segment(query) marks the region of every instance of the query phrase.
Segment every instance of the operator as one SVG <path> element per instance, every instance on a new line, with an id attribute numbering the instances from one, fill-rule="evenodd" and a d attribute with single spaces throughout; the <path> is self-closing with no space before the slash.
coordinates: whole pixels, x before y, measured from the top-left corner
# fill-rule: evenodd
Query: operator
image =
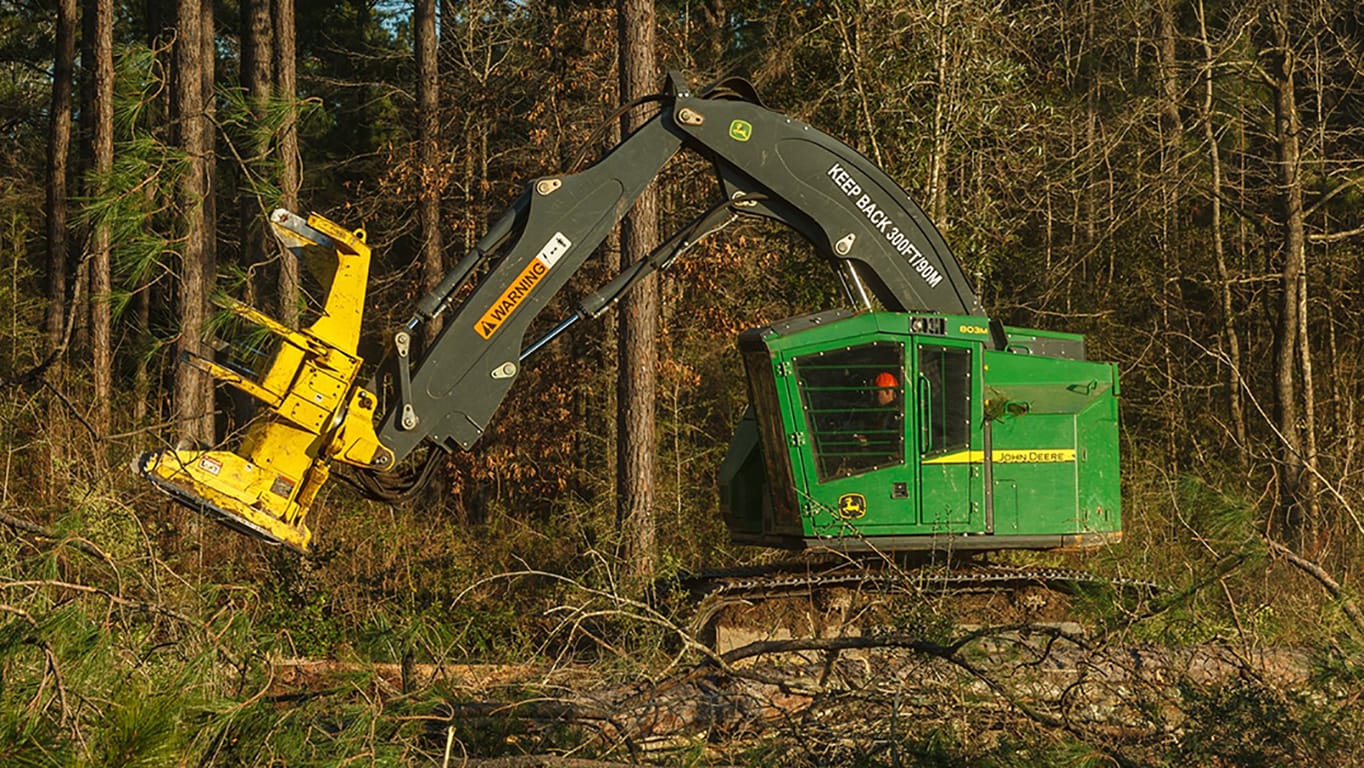
<path id="1" fill-rule="evenodd" d="M 881 408 L 888 408 L 895 402 L 899 382 L 894 373 L 884 371 L 877 374 L 873 381 L 873 400 L 876 407 Z"/>
<path id="2" fill-rule="evenodd" d="M 895 407 L 898 397 L 899 378 L 893 373 L 888 371 L 881 371 L 873 378 L 870 390 L 870 406 L 857 415 L 858 427 L 854 437 L 862 447 L 874 446 L 874 449 L 882 449 L 892 453 L 897 452 L 899 440 L 897 436 L 901 429 L 902 415 L 900 409 Z"/>

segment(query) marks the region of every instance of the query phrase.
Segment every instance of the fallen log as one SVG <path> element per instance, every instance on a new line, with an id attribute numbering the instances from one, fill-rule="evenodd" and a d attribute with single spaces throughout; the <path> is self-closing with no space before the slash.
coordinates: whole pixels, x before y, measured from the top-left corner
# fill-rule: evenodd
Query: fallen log
<path id="1" fill-rule="evenodd" d="M 452 664 L 355 662 L 324 659 L 285 659 L 271 663 L 272 684 L 266 694 L 274 697 L 291 696 L 328 690 L 355 676 L 372 676 L 391 691 L 400 692 L 419 690 L 441 682 L 475 693 L 489 691 L 499 687 L 528 683 L 542 678 L 547 668 L 540 665 L 521 665 L 456 663 Z"/>

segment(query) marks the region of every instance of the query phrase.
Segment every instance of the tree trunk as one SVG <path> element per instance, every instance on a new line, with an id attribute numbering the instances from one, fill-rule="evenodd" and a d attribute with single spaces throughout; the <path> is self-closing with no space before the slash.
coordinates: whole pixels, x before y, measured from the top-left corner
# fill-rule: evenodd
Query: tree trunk
<path id="1" fill-rule="evenodd" d="M 67 281 L 69 270 L 68 201 L 67 180 L 71 138 L 73 78 L 76 34 L 76 0 L 59 0 L 58 7 L 51 107 L 49 118 L 49 137 L 47 163 L 47 284 L 48 302 L 46 321 L 46 332 L 49 345 L 55 349 L 61 342 L 67 307 Z"/>
<path id="2" fill-rule="evenodd" d="M 45 325 L 47 342 L 51 350 L 57 350 L 64 341 L 64 328 L 70 297 L 67 291 L 68 276 L 71 270 L 68 225 L 68 172 L 72 126 L 72 100 L 76 29 L 76 0 L 59 0 L 53 68 L 52 98 L 49 116 L 49 130 L 46 175 L 47 295 Z M 60 428 L 64 421 L 56 398 L 49 400 L 47 411 L 49 457 L 51 466 L 57 466 L 63 459 L 66 440 Z M 59 382 L 63 373 L 63 361 L 59 355 L 48 370 L 49 382 Z M 57 490 L 55 477 L 49 474 L 45 492 L 52 494 Z"/>
<path id="3" fill-rule="evenodd" d="M 179 144 L 189 159 L 177 185 L 181 220 L 181 261 L 176 308 L 179 324 L 177 351 L 182 354 L 202 355 L 204 351 L 201 339 L 205 326 L 206 270 L 209 255 L 207 222 L 204 201 L 208 191 L 207 159 L 205 150 L 208 145 L 205 135 L 208 131 L 203 90 L 202 58 L 204 53 L 202 0 L 177 0 L 174 94 Z M 174 394 L 175 415 L 181 443 L 207 442 L 211 437 L 211 385 L 205 376 L 181 361 L 176 368 Z"/>
<path id="4" fill-rule="evenodd" d="M 274 59 L 277 96 L 288 106 L 279 140 L 281 205 L 289 210 L 298 212 L 301 173 L 297 126 L 297 103 L 296 50 L 294 0 L 273 0 Z M 300 289 L 299 265 L 290 253 L 283 253 L 279 278 L 279 319 L 287 325 L 294 326 L 298 324 L 298 300 Z"/>
<path id="5" fill-rule="evenodd" d="M 417 154 L 419 181 L 419 226 L 421 242 L 420 254 L 423 292 L 436 288 L 444 273 L 441 254 L 442 244 L 440 225 L 440 195 L 443 186 L 440 182 L 438 136 L 440 124 L 439 101 L 439 77 L 436 30 L 436 0 L 414 0 L 414 50 L 417 66 L 417 91 L 419 132 Z M 440 330 L 439 323 L 431 322 L 425 330 L 428 346 Z"/>
<path id="6" fill-rule="evenodd" d="M 863 33 L 862 24 L 864 15 L 861 9 L 853 8 L 850 19 L 846 17 L 840 6 L 836 4 L 834 8 L 837 16 L 836 22 L 851 74 L 861 120 L 866 134 L 865 144 L 869 151 L 871 159 L 879 166 L 885 166 L 877 136 L 877 126 L 872 111 L 873 96 L 869 93 L 863 73 L 862 63 L 866 57 L 863 50 Z M 936 163 L 937 157 L 930 171 L 930 186 L 934 183 L 932 174 L 940 171 L 942 166 Z M 941 222 L 937 222 L 941 228 Z"/>
<path id="7" fill-rule="evenodd" d="M 248 158 L 241 172 L 258 180 L 266 178 L 269 172 L 270 137 L 262 128 L 269 108 L 272 72 L 272 50 L 270 8 L 270 0 L 241 0 L 240 38 L 241 42 L 240 74 L 248 108 L 254 124 Z M 252 184 L 243 184 L 239 200 L 241 248 L 240 264 L 249 270 L 266 256 L 269 248 L 265 219 L 273 201 L 263 201 L 252 191 Z M 256 288 L 252 274 L 247 274 L 246 289 L 253 294 Z M 247 303 L 255 303 L 251 297 Z"/>
<path id="8" fill-rule="evenodd" d="M 1299 122 L 1293 77 L 1295 65 L 1288 28 L 1288 5 L 1286 0 L 1279 0 L 1269 16 L 1273 42 L 1270 77 L 1275 96 L 1275 134 L 1281 195 L 1284 259 L 1281 275 L 1279 328 L 1275 365 L 1275 386 L 1283 472 L 1280 483 L 1282 517 L 1293 540 L 1299 540 L 1307 522 L 1303 517 L 1303 484 L 1304 466 L 1296 387 L 1296 379 L 1300 333 L 1300 281 L 1305 269 L 1305 227 L 1300 167 Z"/>
<path id="9" fill-rule="evenodd" d="M 90 0 L 84 12 L 91 15 L 91 39 L 88 43 L 91 59 L 89 76 L 92 82 L 92 114 L 87 117 L 91 122 L 92 171 L 94 182 L 87 191 L 94 197 L 105 195 L 105 185 L 112 170 L 114 145 L 113 111 L 114 89 L 113 48 L 113 0 Z M 101 434 L 109 433 L 112 419 L 112 334 L 110 305 L 111 283 L 111 250 L 110 229 L 107 223 L 96 221 L 91 234 L 92 267 L 90 273 L 91 345 L 94 391 L 94 406 L 92 425 Z"/>
<path id="10" fill-rule="evenodd" d="M 256 119 L 264 119 L 268 107 L 271 85 L 273 44 L 270 11 L 270 0 L 241 0 L 241 83 L 246 92 L 251 113 Z M 268 137 L 260 139 L 253 150 L 257 152 L 257 158 L 262 157 L 268 147 Z"/>
<path id="11" fill-rule="evenodd" d="M 1323 541 L 1321 537 L 1328 533 L 1322 513 L 1318 490 L 1318 456 L 1315 413 L 1315 398 L 1311 341 L 1309 335 L 1309 295 L 1308 276 L 1304 258 L 1304 264 L 1298 275 L 1298 341 L 1300 374 L 1302 378 L 1303 450 L 1304 474 L 1301 495 L 1306 506 L 1306 513 L 1313 540 L 1305 551 L 1309 556 L 1318 557 Z"/>
<path id="12" fill-rule="evenodd" d="M 730 45 L 728 11 L 725 0 L 704 0 L 700 5 L 699 9 L 703 19 L 705 47 L 707 58 L 705 63 L 709 74 L 717 75 L 729 65 L 725 59 Z"/>
<path id="13" fill-rule="evenodd" d="M 1093 0 L 1085 0 L 1084 41 L 1076 58 L 1076 69 L 1085 82 L 1084 105 L 1085 121 L 1083 143 L 1086 170 L 1081 198 L 1076 201 L 1075 216 L 1084 218 L 1079 226 L 1071 226 L 1071 242 L 1083 246 L 1085 252 L 1090 252 L 1099 241 L 1106 222 L 1117 218 L 1112 209 L 1115 193 L 1112 166 L 1105 161 L 1108 149 L 1100 143 L 1105 140 L 1101 133 L 1102 116 L 1100 107 L 1104 100 L 1102 75 L 1097 52 L 1102 46 L 1095 29 L 1103 22 L 1101 15 L 1104 11 L 1098 8 Z M 1107 291 L 1115 284 L 1119 248 L 1109 247 L 1102 250 L 1108 253 L 1104 271 Z"/>
<path id="14" fill-rule="evenodd" d="M 1232 296 L 1230 275 L 1226 259 L 1226 251 L 1222 228 L 1223 171 L 1218 138 L 1213 122 L 1214 106 L 1214 75 L 1215 57 L 1207 31 L 1204 7 L 1200 0 L 1198 11 L 1201 44 L 1204 52 L 1204 96 L 1201 113 L 1204 130 L 1204 137 L 1209 149 L 1211 227 L 1213 238 L 1213 248 L 1220 288 L 1219 295 L 1223 318 L 1223 334 L 1227 367 L 1228 408 L 1235 441 L 1238 464 L 1244 467 L 1248 459 L 1246 422 L 1242 400 L 1242 375 L 1241 344 L 1236 325 L 1236 314 Z"/>
<path id="15" fill-rule="evenodd" d="M 1166 445 L 1166 453 L 1176 464 L 1181 460 L 1179 446 L 1198 437 L 1186 433 L 1183 441 L 1176 439 L 1184 422 L 1182 392 L 1184 388 L 1175 373 L 1178 366 L 1172 344 L 1175 320 L 1171 310 L 1184 306 L 1177 279 L 1181 268 L 1178 250 L 1181 242 L 1178 214 L 1182 204 L 1180 189 L 1181 157 L 1184 128 L 1180 112 L 1180 89 L 1173 0 L 1162 0 L 1157 5 L 1158 27 L 1158 58 L 1162 96 L 1160 108 L 1160 183 L 1163 217 L 1162 221 L 1160 251 L 1163 262 L 1160 271 L 1161 348 L 1164 384 L 1163 390 Z"/>
<path id="16" fill-rule="evenodd" d="M 209 298 L 215 289 L 217 276 L 216 197 L 216 58 L 214 0 L 202 0 L 200 7 L 201 19 L 200 34 L 201 56 L 200 61 L 201 91 L 204 113 L 203 131 L 200 136 L 202 153 L 204 160 L 205 191 L 203 200 L 205 225 L 205 262 L 204 281 L 205 317 L 211 313 Z"/>
<path id="17" fill-rule="evenodd" d="M 624 563 L 633 587 L 643 587 L 655 570 L 655 422 L 654 405 L 656 393 L 658 288 L 656 274 L 641 280 L 621 302 L 618 345 L 617 504 L 617 520 L 622 534 Z M 619 59 L 622 104 L 649 93 L 655 89 L 655 12 L 652 0 L 620 0 L 618 5 Z M 621 224 L 621 262 L 623 267 L 646 257 L 657 244 L 657 193 L 650 185 Z M 640 110 L 625 116 L 623 130 L 627 133 L 643 122 Z"/>
<path id="18" fill-rule="evenodd" d="M 151 398 L 151 386 L 150 363 L 148 356 L 139 354 L 136 360 L 133 389 L 133 423 L 139 425 L 144 424 L 150 416 L 149 405 Z M 142 340 L 150 338 L 150 295 L 153 287 L 143 284 L 139 289 L 134 300 L 134 327 L 137 339 Z M 157 410 L 158 421 L 163 414 Z"/>
<path id="19" fill-rule="evenodd" d="M 153 360 L 148 354 L 138 354 L 134 377 L 134 424 L 144 424 L 148 420 L 163 421 L 174 416 L 175 406 L 165 395 L 164 387 L 168 380 L 153 364 Z M 133 324 L 139 349 L 149 348 L 153 343 L 151 306 L 169 304 L 175 300 L 176 289 L 145 276 L 136 287 Z M 146 28 L 144 42 L 150 50 L 161 51 L 168 50 L 174 37 L 175 5 L 168 0 L 146 0 L 144 6 Z M 151 121 L 174 126 L 171 93 L 173 89 L 163 88 L 150 104 Z M 157 191 L 154 185 L 148 185 L 140 192 L 146 199 L 146 210 L 154 210 L 157 206 Z M 175 384 L 173 377 L 170 382 L 173 388 Z"/>
<path id="20" fill-rule="evenodd" d="M 947 113 L 951 105 L 949 73 L 949 8 L 945 0 L 937 0 L 934 13 L 936 37 L 934 41 L 936 66 L 933 117 L 933 148 L 928 176 L 929 215 L 935 225 L 944 232 L 948 230 L 947 213 L 947 175 L 948 153 L 950 145 L 950 136 Z"/>

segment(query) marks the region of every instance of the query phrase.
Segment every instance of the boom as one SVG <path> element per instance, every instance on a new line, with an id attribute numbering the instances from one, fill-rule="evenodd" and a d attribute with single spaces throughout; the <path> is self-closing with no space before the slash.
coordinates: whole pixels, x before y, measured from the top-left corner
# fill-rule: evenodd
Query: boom
<path id="1" fill-rule="evenodd" d="M 852 148 L 817 129 L 764 108 L 748 82 L 728 79 L 696 94 L 674 73 L 665 92 L 648 100 L 660 103 L 660 111 L 598 162 L 579 172 L 535 179 L 505 213 L 431 293 L 421 299 L 405 328 L 396 334 L 384 378 L 396 401 L 380 412 L 377 386 L 360 384 L 357 351 L 369 257 L 363 231 L 349 232 L 315 214 L 306 220 L 279 210 L 270 219 L 276 235 L 318 275 L 329 294 L 321 320 L 295 331 L 234 302 L 227 308 L 279 338 L 280 349 L 259 381 L 207 360 L 191 359 L 190 363 L 263 401 L 262 415 L 251 424 L 237 451 L 162 450 L 141 456 L 136 468 L 173 497 L 248 533 L 303 549 L 311 539 L 303 520 L 335 461 L 358 467 L 362 486 L 377 498 L 393 500 L 428 479 L 440 452 L 433 451 L 415 479 L 391 470 L 427 441 L 444 450 L 468 449 L 480 438 L 531 354 L 579 320 L 602 315 L 640 278 L 667 267 L 695 242 L 743 215 L 778 221 L 801 233 L 833 268 L 853 305 L 872 310 L 874 300 L 891 312 L 921 311 L 981 319 L 995 350 L 1007 346 L 1003 325 L 987 321 L 955 258 L 926 215 L 890 177 Z M 674 156 L 685 148 L 712 161 L 721 193 L 715 204 L 644 258 L 581 299 L 575 311 L 537 339 L 527 340 L 531 325 Z M 414 354 L 413 331 L 443 316 L 442 330 L 420 356 Z"/>
<path id="2" fill-rule="evenodd" d="M 378 437 L 401 460 L 426 439 L 449 450 L 470 448 L 480 437 L 513 384 L 526 356 L 580 318 L 595 318 L 607 309 L 638 279 L 669 264 L 697 240 L 739 216 L 763 216 L 795 228 L 835 268 L 853 302 L 869 307 L 868 293 L 890 311 L 924 310 L 957 315 L 983 315 L 980 305 L 946 243 L 924 213 L 892 179 L 851 147 L 804 123 L 763 108 L 746 81 L 728 80 L 694 96 L 675 73 L 659 112 L 600 161 L 579 173 L 537 179 L 436 289 L 422 299 L 396 346 L 410 349 L 407 332 L 447 311 L 455 294 L 490 256 L 503 248 L 490 271 L 456 309 L 420 362 L 398 373 L 399 405 L 383 417 Z M 583 299 L 575 312 L 545 338 L 527 344 L 527 330 L 549 301 L 581 266 L 673 156 L 685 148 L 712 159 L 724 196 L 715 206 L 663 243 L 654 253 Z M 400 354 L 397 366 L 411 365 Z"/>

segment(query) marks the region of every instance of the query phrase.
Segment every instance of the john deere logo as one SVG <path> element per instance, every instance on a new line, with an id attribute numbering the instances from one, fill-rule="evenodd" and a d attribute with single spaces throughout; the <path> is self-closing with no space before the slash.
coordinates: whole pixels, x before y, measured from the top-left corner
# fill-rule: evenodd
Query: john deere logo
<path id="1" fill-rule="evenodd" d="M 731 123 L 729 130 L 729 136 L 733 139 L 740 142 L 746 142 L 751 138 L 752 132 L 752 125 L 746 121 L 737 119 Z"/>
<path id="2" fill-rule="evenodd" d="M 862 518 L 866 513 L 866 499 L 862 494 L 854 493 L 841 495 L 838 502 L 837 515 L 842 520 L 853 520 Z"/>

